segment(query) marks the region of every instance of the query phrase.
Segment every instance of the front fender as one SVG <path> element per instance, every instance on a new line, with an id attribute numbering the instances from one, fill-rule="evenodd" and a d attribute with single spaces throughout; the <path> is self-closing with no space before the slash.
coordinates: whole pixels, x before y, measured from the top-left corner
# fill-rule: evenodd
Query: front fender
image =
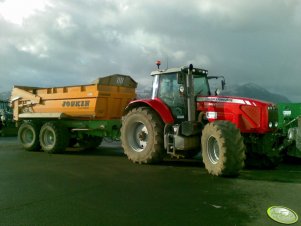
<path id="1" fill-rule="evenodd" d="M 147 106 L 151 108 L 158 113 L 158 114 L 162 120 L 165 124 L 172 124 L 174 123 L 174 119 L 170 110 L 163 101 L 157 98 L 153 99 L 143 99 L 135 100 L 129 103 L 124 112 L 124 115 L 132 109 L 135 108 L 142 106 Z"/>

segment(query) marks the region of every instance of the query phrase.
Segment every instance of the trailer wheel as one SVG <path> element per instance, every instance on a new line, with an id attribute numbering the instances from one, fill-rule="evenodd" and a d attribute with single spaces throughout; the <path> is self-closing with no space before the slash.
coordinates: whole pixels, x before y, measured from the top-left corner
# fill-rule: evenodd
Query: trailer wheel
<path id="1" fill-rule="evenodd" d="M 41 147 L 40 144 L 38 136 L 39 136 L 40 126 L 39 124 L 31 121 L 27 122 L 22 123 L 18 130 L 18 138 L 22 145 L 25 150 L 30 151 L 39 151 Z"/>
<path id="2" fill-rule="evenodd" d="M 46 122 L 42 127 L 40 131 L 40 143 L 43 151 L 50 153 L 59 153 L 64 151 L 68 145 L 69 143 L 69 137 L 68 130 L 62 125 L 56 122 Z"/>
<path id="3" fill-rule="evenodd" d="M 202 156 L 205 167 L 210 174 L 218 176 L 238 176 L 240 170 L 244 167 L 245 153 L 245 146 L 241 135 L 239 129 L 236 128 L 235 125 L 228 121 L 216 121 L 212 123 L 208 123 L 204 128 L 202 134 Z"/>
<path id="4" fill-rule="evenodd" d="M 164 156 L 163 130 L 163 123 L 156 113 L 148 107 L 144 107 L 140 108 L 135 108 L 131 110 L 128 114 L 124 116 L 122 120 L 121 137 L 122 147 L 124 148 L 124 152 L 128 157 L 132 161 L 136 163 L 156 163 L 162 160 Z"/>

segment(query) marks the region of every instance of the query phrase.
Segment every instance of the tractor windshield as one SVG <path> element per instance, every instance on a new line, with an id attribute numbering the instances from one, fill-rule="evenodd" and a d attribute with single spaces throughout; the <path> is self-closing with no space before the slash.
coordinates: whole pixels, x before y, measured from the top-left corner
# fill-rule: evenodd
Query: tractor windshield
<path id="1" fill-rule="evenodd" d="M 199 95 L 203 96 L 207 96 L 210 95 L 210 90 L 208 81 L 207 77 L 201 76 L 194 76 L 194 90 L 195 96 Z"/>
<path id="2" fill-rule="evenodd" d="M 170 99 L 174 99 L 172 100 L 174 101 L 176 97 L 179 97 L 179 94 L 180 84 L 178 84 L 176 75 L 175 73 L 171 73 L 169 74 L 165 74 L 160 76 L 160 78 L 158 77 L 156 78 L 161 80 L 157 82 L 160 84 L 159 85 L 158 90 L 158 97 L 166 102 Z M 208 81 L 207 77 L 196 75 L 194 77 L 194 92 L 195 96 L 199 95 L 206 96 L 210 95 L 210 90 Z M 178 100 L 176 103 L 179 104 Z"/>
<path id="3" fill-rule="evenodd" d="M 183 86 L 183 84 L 179 84 L 177 78 L 177 73 L 168 73 L 166 74 L 156 75 L 154 80 L 153 89 L 153 97 L 157 96 L 159 98 L 167 104 L 171 110 L 173 114 L 176 119 L 183 119 L 186 114 L 185 106 L 186 104 L 185 99 L 185 95 L 180 95 L 180 86 Z M 210 95 L 209 84 L 206 76 L 194 75 L 194 92 L 195 96 L 201 95 L 206 96 Z"/>

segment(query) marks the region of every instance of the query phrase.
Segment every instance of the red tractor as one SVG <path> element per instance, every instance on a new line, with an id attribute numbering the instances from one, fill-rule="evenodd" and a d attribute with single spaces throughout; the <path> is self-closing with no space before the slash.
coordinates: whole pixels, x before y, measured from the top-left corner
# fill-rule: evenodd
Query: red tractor
<path id="1" fill-rule="evenodd" d="M 218 96 L 216 91 L 215 95 L 211 95 L 208 80 L 222 78 L 222 90 L 226 84 L 222 76 L 208 76 L 208 71 L 203 69 L 195 68 L 191 65 L 187 67 L 159 70 L 159 62 L 158 69 L 150 74 L 154 77 L 151 99 L 143 99 L 132 101 L 126 108 L 122 119 L 121 140 L 124 151 L 130 160 L 136 163 L 155 163 L 160 161 L 168 154 L 177 158 L 194 156 L 197 152 L 202 151 L 202 158 L 206 168 L 210 174 L 218 176 L 237 176 L 244 166 L 245 158 L 250 164 L 255 163 L 265 167 L 274 167 L 280 162 L 280 154 L 275 145 L 277 140 L 272 134 L 277 128 L 277 110 L 274 104 L 247 98 L 224 96 Z"/>

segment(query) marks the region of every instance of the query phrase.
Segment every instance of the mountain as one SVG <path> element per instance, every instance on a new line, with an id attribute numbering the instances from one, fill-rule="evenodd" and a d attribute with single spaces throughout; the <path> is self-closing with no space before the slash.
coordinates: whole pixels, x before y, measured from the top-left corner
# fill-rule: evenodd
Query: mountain
<path id="1" fill-rule="evenodd" d="M 275 103 L 286 102 L 291 102 L 288 98 L 282 95 L 270 92 L 265 88 L 253 83 L 249 83 L 241 85 L 226 86 L 226 89 L 219 95 L 229 96 L 233 96 L 246 97 Z M 148 87 L 142 87 L 139 89 L 137 89 L 137 95 L 138 99 L 145 98 L 150 98 L 151 96 L 151 89 Z"/>
<path id="2" fill-rule="evenodd" d="M 10 98 L 11 92 L 7 91 L 8 92 L 1 92 L 0 95 L 0 100 L 8 100 Z"/>
<path id="3" fill-rule="evenodd" d="M 248 84 L 230 86 L 228 87 L 223 91 L 222 91 L 221 95 L 224 95 L 246 97 L 255 99 L 262 100 L 275 103 L 286 102 L 291 102 L 288 98 L 284 96 L 279 94 L 273 93 L 262 87 L 256 84 L 252 83 L 246 83 Z"/>
<path id="4" fill-rule="evenodd" d="M 235 96 L 246 97 L 256 99 L 263 100 L 275 103 L 286 102 L 291 102 L 288 98 L 284 96 L 279 94 L 273 93 L 262 87 L 256 84 L 252 83 L 249 83 L 241 85 L 226 86 L 226 89 L 219 95 L 230 96 Z M 151 88 L 147 86 L 142 86 L 137 89 L 137 95 L 138 99 L 147 98 L 151 98 Z M 6 92 L 1 92 L 0 95 L 0 100 L 8 100 L 10 97 L 10 92 L 8 91 Z"/>

